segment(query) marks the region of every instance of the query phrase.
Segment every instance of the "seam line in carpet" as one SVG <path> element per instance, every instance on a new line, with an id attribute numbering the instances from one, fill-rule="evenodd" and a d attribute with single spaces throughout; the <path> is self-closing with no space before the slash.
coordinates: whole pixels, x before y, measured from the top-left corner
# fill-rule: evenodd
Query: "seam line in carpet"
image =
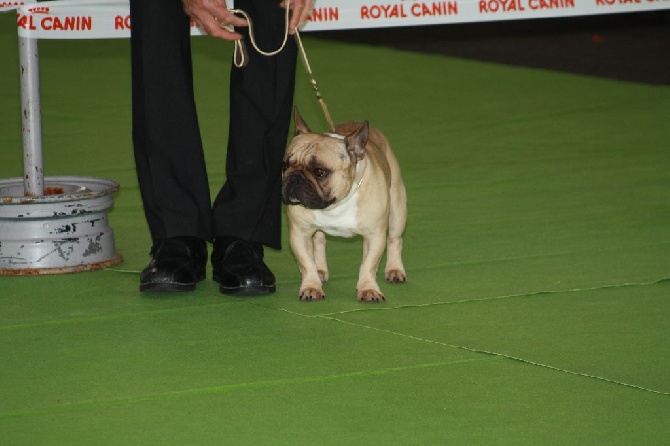
<path id="1" fill-rule="evenodd" d="M 460 349 L 475 353 L 484 354 L 507 359 L 526 364 L 576 376 L 602 381 L 607 383 L 630 388 L 664 396 L 670 396 L 670 393 L 657 390 L 604 377 L 570 370 L 517 357 L 503 353 L 474 348 L 458 345 L 454 345 L 434 340 L 426 339 L 411 335 L 371 326 L 359 324 L 328 316 L 317 316 L 321 318 L 363 328 L 386 333 L 427 343 L 436 344 L 448 347 Z"/>
<path id="2" fill-rule="evenodd" d="M 447 305 L 489 301 L 514 298 L 534 297 L 542 295 L 561 294 L 575 293 L 629 287 L 637 287 L 658 285 L 666 282 L 670 282 L 670 278 L 663 278 L 654 281 L 633 283 L 631 282 L 598 286 L 594 287 L 580 288 L 557 290 L 545 290 L 526 293 L 511 294 L 507 295 L 446 301 L 409 305 L 401 305 L 389 307 L 379 307 L 359 308 L 330 313 L 323 313 L 312 315 L 302 314 L 308 317 L 324 317 L 336 315 L 360 312 L 377 311 L 383 311 L 418 308 Z"/>

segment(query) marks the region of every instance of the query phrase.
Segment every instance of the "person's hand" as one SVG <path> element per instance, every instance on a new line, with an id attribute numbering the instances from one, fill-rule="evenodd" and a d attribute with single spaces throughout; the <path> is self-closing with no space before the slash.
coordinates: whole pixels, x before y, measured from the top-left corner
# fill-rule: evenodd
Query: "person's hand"
<path id="1" fill-rule="evenodd" d="M 289 27 L 289 34 L 293 35 L 298 28 L 307 21 L 308 17 L 311 15 L 313 8 L 314 0 L 283 0 L 280 4 L 280 6 L 285 8 L 288 1 L 291 12 Z"/>
<path id="2" fill-rule="evenodd" d="M 186 14 L 192 18 L 197 26 L 207 34 L 214 37 L 229 41 L 242 39 L 242 35 L 224 27 L 231 26 L 240 27 L 247 26 L 246 20 L 236 16 L 229 11 L 225 0 L 182 0 L 183 7 Z M 299 0 L 304 2 L 307 0 Z"/>

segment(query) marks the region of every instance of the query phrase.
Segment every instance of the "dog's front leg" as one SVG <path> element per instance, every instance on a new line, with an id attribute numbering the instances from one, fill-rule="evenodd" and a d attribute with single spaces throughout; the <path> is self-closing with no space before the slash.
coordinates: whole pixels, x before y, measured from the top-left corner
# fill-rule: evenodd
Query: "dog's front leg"
<path id="1" fill-rule="evenodd" d="M 376 277 L 381 258 L 384 252 L 386 241 L 386 227 L 372 234 L 364 235 L 363 246 L 363 258 L 359 274 L 359 278 L 357 286 L 357 300 L 367 302 L 377 302 L 384 301 L 385 297 L 381 291 L 377 282 Z"/>
<path id="2" fill-rule="evenodd" d="M 313 240 L 314 232 L 302 228 L 292 227 L 290 231 L 290 245 L 301 273 L 302 279 L 299 295 L 300 300 L 320 300 L 325 298 L 325 294 L 322 287 L 321 280 L 314 257 L 314 242 Z"/>
<path id="3" fill-rule="evenodd" d="M 316 231 L 313 237 L 314 249 L 314 258 L 319 276 L 322 283 L 328 282 L 329 277 L 326 256 L 326 238 L 325 234 L 321 231 Z"/>

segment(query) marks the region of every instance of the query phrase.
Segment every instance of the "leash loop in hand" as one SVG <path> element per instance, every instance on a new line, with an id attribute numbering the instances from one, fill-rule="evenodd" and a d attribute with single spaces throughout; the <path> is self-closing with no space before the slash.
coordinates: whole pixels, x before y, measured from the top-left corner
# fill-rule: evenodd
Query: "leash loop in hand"
<path id="1" fill-rule="evenodd" d="M 261 50 L 256 41 L 252 21 L 249 15 L 246 11 L 239 9 L 230 9 L 230 13 L 242 15 L 247 21 L 249 29 L 249 38 L 254 49 L 263 56 L 274 56 L 281 52 L 285 47 L 288 39 L 290 18 L 289 0 L 285 8 L 285 29 L 282 43 L 279 48 L 273 51 L 265 51 Z M 334 124 L 329 113 L 327 106 L 321 95 L 310 65 L 297 28 L 294 35 L 299 48 L 305 68 L 308 74 L 312 87 L 321 106 L 331 131 L 334 132 Z M 248 64 L 248 53 L 244 41 L 240 39 L 235 41 L 235 45 L 233 62 L 237 68 L 242 68 Z M 232 32 L 233 28 L 229 25 L 220 24 L 220 26 Z"/>

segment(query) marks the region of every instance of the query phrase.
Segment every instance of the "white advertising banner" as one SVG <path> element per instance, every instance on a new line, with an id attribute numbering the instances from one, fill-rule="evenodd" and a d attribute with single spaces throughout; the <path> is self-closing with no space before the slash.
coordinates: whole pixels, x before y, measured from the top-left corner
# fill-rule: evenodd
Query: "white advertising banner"
<path id="1" fill-rule="evenodd" d="M 311 31 L 442 24 L 575 16 L 670 9 L 670 0 L 437 0 L 316 0 L 310 20 L 301 31 Z M 43 2 L 0 0 L 0 12 L 16 10 L 19 36 L 43 39 L 71 39 L 128 38 L 131 24 L 128 0 L 67 0 Z M 198 28 L 193 26 L 193 35 L 202 35 Z"/>

